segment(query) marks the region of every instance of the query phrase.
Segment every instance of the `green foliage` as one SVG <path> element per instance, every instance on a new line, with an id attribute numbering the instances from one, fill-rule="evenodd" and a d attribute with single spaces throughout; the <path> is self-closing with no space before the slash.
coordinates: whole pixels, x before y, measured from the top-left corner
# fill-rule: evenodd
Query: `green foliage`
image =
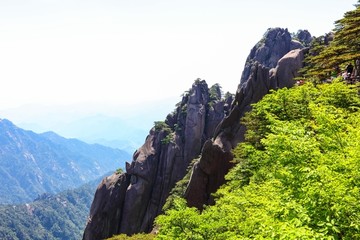
<path id="1" fill-rule="evenodd" d="M 81 239 L 84 229 L 96 187 L 104 176 L 80 187 L 75 189 L 65 191 L 56 195 L 46 194 L 39 196 L 37 200 L 29 204 L 7 205 L 0 205 L 0 239 L 5 239 L 18 240 L 22 239 L 41 240 L 46 239 L 50 240 L 61 239 Z"/>
<path id="2" fill-rule="evenodd" d="M 169 126 L 163 121 L 155 121 L 154 124 L 155 131 L 170 131 L 171 133 L 171 130 Z"/>
<path id="3" fill-rule="evenodd" d="M 168 124 L 163 121 L 155 121 L 154 123 L 154 127 L 155 131 L 159 132 L 163 132 L 165 135 L 163 139 L 161 141 L 162 144 L 167 144 L 174 140 L 174 134 L 175 134 Z"/>
<path id="4" fill-rule="evenodd" d="M 306 77 L 315 77 L 319 80 L 322 80 L 331 76 L 335 69 L 336 69 L 348 62 L 355 62 L 355 60 L 360 58 L 360 4 L 355 4 L 356 9 L 345 13 L 343 18 L 335 22 L 334 36 L 330 38 L 330 34 L 316 38 L 314 40 L 311 45 L 310 53 L 306 59 L 306 68 L 302 71 Z"/>
<path id="5" fill-rule="evenodd" d="M 174 199 L 174 207 L 166 212 L 166 215 L 160 215 L 155 222 L 161 226 L 161 234 L 157 235 L 157 239 L 202 239 L 202 232 L 199 228 L 200 224 L 200 216 L 198 210 L 195 208 L 190 208 L 186 206 L 185 200 L 181 198 Z"/>
<path id="6" fill-rule="evenodd" d="M 108 240 L 151 240 L 155 238 L 155 235 L 150 233 L 148 234 L 135 234 L 131 236 L 126 236 L 128 235 L 124 234 L 117 235 L 111 238 L 108 238 Z"/>
<path id="7" fill-rule="evenodd" d="M 308 117 L 310 113 L 309 107 L 308 106 L 311 99 L 319 95 L 319 91 L 309 84 L 306 84 L 300 88 L 295 92 L 290 92 L 287 88 L 279 89 L 275 95 L 265 96 L 262 104 L 253 109 L 252 113 L 246 113 L 246 114 L 242 121 L 247 127 L 246 140 L 252 143 L 256 147 L 260 149 L 262 145 L 260 141 L 271 129 L 270 128 L 271 124 L 276 120 L 280 119 L 281 120 L 304 119 Z M 272 101 L 265 101 L 270 97 Z M 270 111 L 274 113 L 273 115 L 269 115 Z"/>
<path id="8" fill-rule="evenodd" d="M 360 4 L 355 5 L 356 9 L 355 10 L 344 13 L 344 18 L 336 21 L 335 24 L 336 37 L 333 41 L 338 45 L 346 46 L 346 51 L 345 49 L 344 54 L 349 58 L 347 59 L 352 59 L 356 58 L 360 56 L 360 42 L 359 38 L 360 28 Z M 357 2 L 360 3 L 360 1 Z"/>
<path id="9" fill-rule="evenodd" d="M 166 137 L 161 140 L 161 143 L 164 144 L 168 144 L 174 140 L 175 136 L 175 132 L 168 133 L 168 131 Z"/>
<path id="10" fill-rule="evenodd" d="M 187 186 L 191 176 L 192 169 L 194 165 L 199 159 L 200 158 L 196 158 L 188 166 L 186 175 L 179 181 L 176 184 L 171 191 L 163 207 L 163 211 L 165 211 L 169 209 L 174 207 L 174 203 L 175 199 L 181 198 L 183 197 L 185 193 L 186 187 Z"/>
<path id="11" fill-rule="evenodd" d="M 358 122 L 360 115 L 359 109 L 360 101 L 357 89 L 338 82 L 316 86 L 308 84 L 290 89 L 282 89 L 265 96 L 263 100 L 253 106 L 253 110 L 242 121 L 248 127 L 247 139 L 234 150 L 236 165 L 225 178 L 229 181 L 215 195 L 217 204 L 206 207 L 201 213 L 196 209 L 187 207 L 185 201 L 180 198 L 175 199 L 173 206 L 155 220 L 159 227 L 158 239 L 360 239 L 360 157 L 360 126 Z"/>
<path id="12" fill-rule="evenodd" d="M 221 88 L 220 84 L 216 83 L 217 84 L 212 85 L 209 90 L 210 101 L 214 101 L 221 100 L 222 92 L 221 93 Z"/>

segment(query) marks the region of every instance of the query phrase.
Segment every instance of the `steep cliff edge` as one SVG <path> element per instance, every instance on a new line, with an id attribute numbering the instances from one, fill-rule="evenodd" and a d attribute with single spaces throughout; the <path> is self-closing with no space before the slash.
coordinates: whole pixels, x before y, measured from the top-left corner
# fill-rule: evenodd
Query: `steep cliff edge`
<path id="1" fill-rule="evenodd" d="M 287 29 L 276 28 L 274 29 L 268 29 L 263 38 L 251 51 L 247 59 L 240 83 L 237 90 L 235 98 L 231 106 L 231 111 L 229 115 L 224 118 L 218 126 L 212 139 L 207 141 L 204 146 L 200 160 L 193 167 L 192 174 L 185 195 L 188 205 L 201 209 L 204 204 L 212 204 L 213 200 L 211 194 L 215 192 L 225 181 L 224 177 L 232 165 L 231 161 L 233 158 L 231 151 L 236 145 L 244 140 L 245 128 L 240 122 L 245 113 L 251 109 L 251 104 L 257 102 L 272 89 L 287 87 L 292 87 L 295 82 L 293 78 L 297 76 L 297 72 L 303 65 L 304 55 L 307 50 L 305 47 L 311 40 L 311 35 L 306 31 L 299 31 L 296 36 L 304 42 L 293 40 Z"/>
<path id="2" fill-rule="evenodd" d="M 168 115 L 164 122 L 156 122 L 146 139 L 145 144 L 134 153 L 132 162 L 126 164 L 126 173 L 113 175 L 103 180 L 97 189 L 84 235 L 84 239 L 102 239 L 118 233 L 132 234 L 139 232 L 146 232 L 151 231 L 154 219 L 160 212 L 171 190 L 177 181 L 183 178 L 190 163 L 194 158 L 198 157 L 205 141 L 211 138 L 216 127 L 224 117 L 232 100 L 231 95 L 227 100 L 221 99 L 221 93 L 220 86 L 216 84 L 210 88 L 204 80 L 197 79 L 188 93 L 184 94 L 183 98 L 173 113 Z"/>
<path id="3" fill-rule="evenodd" d="M 307 50 L 304 48 L 291 51 L 280 59 L 276 68 L 271 70 L 256 62 L 251 69 L 251 74 L 245 85 L 239 87 L 232 105 L 230 114 L 220 123 L 216 131 L 212 140 L 208 140 L 204 146 L 200 160 L 193 167 L 191 178 L 186 191 L 185 196 L 189 206 L 193 206 L 201 209 L 204 204 L 212 204 L 213 200 L 211 196 L 225 181 L 224 177 L 232 165 L 231 161 L 233 158 L 231 151 L 237 144 L 244 140 L 245 128 L 240 122 L 240 118 L 244 116 L 245 113 L 251 109 L 251 104 L 258 101 L 272 89 L 284 87 L 291 87 L 294 83 L 293 78 L 297 76 L 297 72 L 302 66 L 302 62 L 304 58 L 304 54 Z"/>
<path id="4" fill-rule="evenodd" d="M 178 105 L 174 113 L 168 115 L 165 121 L 156 123 L 146 140 L 145 144 L 134 153 L 133 160 L 126 168 L 126 173 L 113 175 L 105 179 L 99 186 L 93 202 L 83 239 L 102 239 L 118 233 L 132 234 L 139 232 L 147 232 L 151 230 L 154 218 L 159 214 L 171 189 L 177 181 L 183 178 L 191 161 L 201 154 L 200 160 L 193 167 L 191 177 L 185 195 L 189 205 L 200 208 L 205 204 L 212 204 L 211 194 L 224 182 L 224 177 L 232 165 L 231 161 L 233 157 L 231 151 L 237 144 L 243 140 L 245 129 L 240 123 L 240 118 L 251 109 L 251 104 L 259 100 L 272 89 L 284 87 L 291 87 L 294 83 L 293 79 L 297 74 L 297 70 L 301 67 L 304 56 L 306 42 L 295 41 L 287 29 L 276 28 L 268 30 L 261 41 L 253 48 L 247 60 L 243 74 L 234 99 L 230 105 L 231 99 L 221 100 L 219 96 L 220 89 L 213 88 L 209 89 L 205 81 L 197 80 L 189 91 Z M 299 40 L 311 39 L 311 35 L 301 31 L 304 36 Z"/>

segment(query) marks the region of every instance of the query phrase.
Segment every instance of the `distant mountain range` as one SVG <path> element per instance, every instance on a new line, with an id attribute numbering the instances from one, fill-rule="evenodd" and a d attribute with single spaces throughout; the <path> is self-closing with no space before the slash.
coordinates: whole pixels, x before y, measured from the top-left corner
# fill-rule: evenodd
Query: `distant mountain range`
<path id="1" fill-rule="evenodd" d="M 6 239 L 17 240 L 24 239 L 41 240 L 46 239 L 51 240 L 60 239 L 64 240 L 75 239 L 81 239 L 85 224 L 96 187 L 104 176 L 102 176 L 78 188 L 64 191 L 55 195 L 51 194 L 43 194 L 33 202 L 24 204 L 12 205 L 0 205 L 0 239 Z"/>
<path id="2" fill-rule="evenodd" d="M 81 104 L 59 105 L 52 105 L 32 104 L 6 109 L 0 109 L 0 116 L 11 120 L 16 125 L 21 128 L 34 131 L 36 133 L 41 133 L 49 131 L 53 131 L 62 136 L 68 138 L 75 138 L 88 143 L 97 143 L 102 145 L 120 149 L 126 151 L 131 154 L 142 145 L 144 141 L 155 121 L 162 120 L 168 113 L 172 111 L 178 99 L 174 98 L 158 101 L 145 101 L 141 103 L 128 103 L 121 105 L 115 105 L 111 106 L 103 104 L 87 103 Z"/>
<path id="3" fill-rule="evenodd" d="M 97 178 L 110 171 L 114 171 L 119 168 L 124 168 L 125 161 L 131 161 L 131 156 L 127 152 L 117 149 L 102 146 L 98 144 L 88 144 L 76 139 L 67 139 L 60 136 L 53 132 L 48 132 L 39 134 L 19 128 L 7 119 L 0 119 L 0 203 L 6 204 L 13 203 L 23 203 L 31 201 L 44 193 L 56 193 L 70 188 L 74 188 Z"/>
<path id="4" fill-rule="evenodd" d="M 59 124 L 55 130 L 61 132 L 65 136 L 75 137 L 88 143 L 97 143 L 102 145 L 120 149 L 129 152 L 131 155 L 137 148 L 141 146 L 149 131 L 149 127 L 140 127 L 141 124 L 137 124 L 134 120 L 126 120 L 116 117 L 112 117 L 101 114 L 95 114 L 70 121 L 66 124 Z"/>

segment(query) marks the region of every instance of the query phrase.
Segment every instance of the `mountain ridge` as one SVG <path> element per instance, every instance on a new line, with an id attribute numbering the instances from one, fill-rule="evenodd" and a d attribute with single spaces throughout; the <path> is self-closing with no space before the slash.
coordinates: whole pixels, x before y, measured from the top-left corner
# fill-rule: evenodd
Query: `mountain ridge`
<path id="1" fill-rule="evenodd" d="M 0 202 L 3 203 L 18 203 L 30 201 L 43 193 L 55 193 L 68 188 L 72 188 L 98 177 L 111 170 L 119 168 L 129 158 L 128 154 L 120 150 L 98 145 L 90 145 L 75 139 L 67 139 L 50 132 L 42 134 L 37 134 L 31 131 L 22 129 L 13 124 L 10 120 L 4 119 L 0 119 L 0 126 Z"/>

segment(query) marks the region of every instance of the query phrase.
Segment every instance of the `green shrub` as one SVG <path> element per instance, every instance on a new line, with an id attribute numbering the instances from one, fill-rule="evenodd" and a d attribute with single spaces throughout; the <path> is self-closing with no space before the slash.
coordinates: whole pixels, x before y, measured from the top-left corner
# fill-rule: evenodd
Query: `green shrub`
<path id="1" fill-rule="evenodd" d="M 215 195 L 216 205 L 206 207 L 201 213 L 196 209 L 187 207 L 185 201 L 177 197 L 168 210 L 155 220 L 160 229 L 156 239 L 356 239 L 360 239 L 360 157 L 360 126 L 358 122 L 360 118 L 358 107 L 360 100 L 356 89 L 341 83 L 330 84 L 315 86 L 308 84 L 290 89 L 280 90 L 266 96 L 259 102 L 253 106 L 253 110 L 242 122 L 247 126 L 251 125 L 251 131 L 258 133 L 262 136 L 254 141 L 251 137 L 237 147 L 234 151 L 236 165 L 226 176 L 228 182 L 218 190 Z"/>

